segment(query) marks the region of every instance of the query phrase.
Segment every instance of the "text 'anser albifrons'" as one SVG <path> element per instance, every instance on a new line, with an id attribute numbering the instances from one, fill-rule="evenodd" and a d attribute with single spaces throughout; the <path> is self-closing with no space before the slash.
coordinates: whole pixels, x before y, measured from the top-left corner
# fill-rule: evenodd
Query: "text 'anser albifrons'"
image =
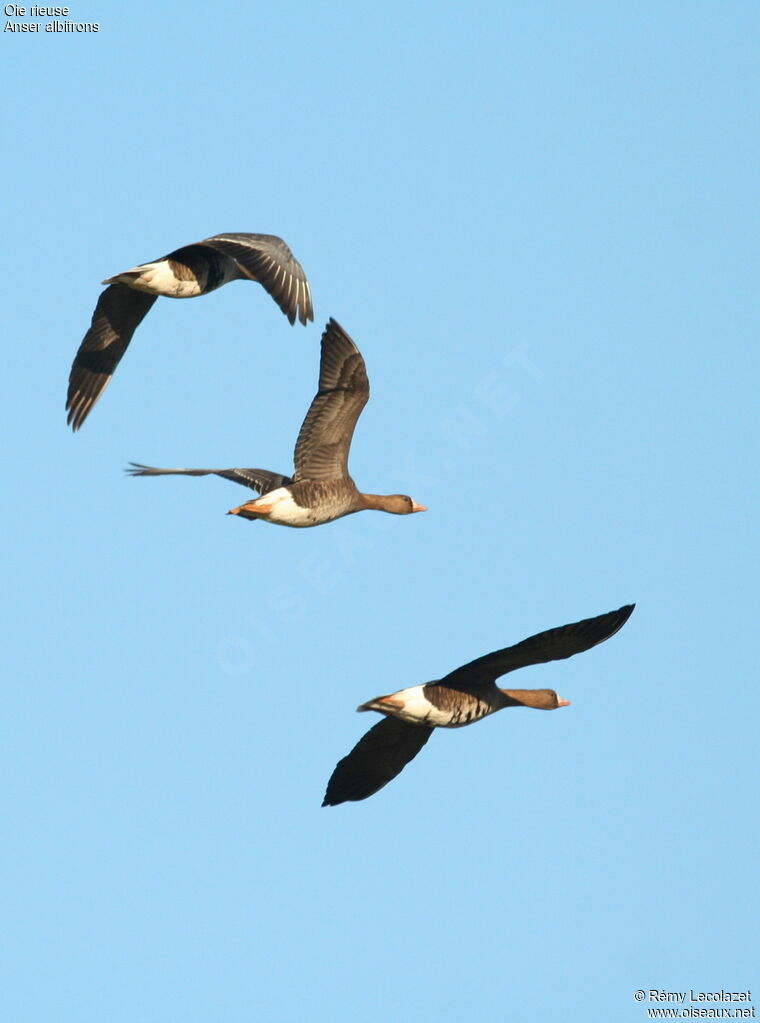
<path id="1" fill-rule="evenodd" d="M 103 283 L 109 285 L 99 298 L 90 327 L 81 344 L 72 365 L 67 398 L 68 422 L 75 431 L 80 428 L 110 380 L 136 329 L 158 297 L 190 298 L 206 294 L 233 280 L 258 281 L 273 298 L 293 325 L 297 316 L 303 325 L 313 318 L 311 291 L 306 275 L 286 244 L 274 235 L 227 232 L 178 249 L 153 262 L 143 264 L 106 279 Z"/>
<path id="2" fill-rule="evenodd" d="M 483 656 L 455 670 L 441 680 L 405 689 L 364 703 L 357 710 L 381 712 L 386 717 L 366 733 L 349 754 L 338 763 L 328 783 L 323 806 L 364 799 L 372 795 L 398 775 L 423 747 L 436 727 L 453 728 L 462 727 L 504 708 L 522 706 L 548 710 L 570 705 L 553 690 L 500 689 L 494 684 L 497 678 L 519 668 L 569 657 L 589 649 L 613 636 L 630 617 L 635 605 L 628 605 L 609 613 L 540 633 L 515 645 Z"/>
<path id="3" fill-rule="evenodd" d="M 401 515 L 428 510 L 405 495 L 375 495 L 360 492 L 348 473 L 348 456 L 355 425 L 369 397 L 369 387 L 364 361 L 354 342 L 335 320 L 330 319 L 322 336 L 319 388 L 302 425 L 295 447 L 295 472 L 292 478 L 266 470 L 249 468 L 213 469 L 161 469 L 134 463 L 128 471 L 137 476 L 178 475 L 200 476 L 215 474 L 239 483 L 259 493 L 260 497 L 232 509 L 230 513 L 252 520 L 260 519 L 280 525 L 295 527 L 311 527 L 363 510 L 378 510 Z"/>

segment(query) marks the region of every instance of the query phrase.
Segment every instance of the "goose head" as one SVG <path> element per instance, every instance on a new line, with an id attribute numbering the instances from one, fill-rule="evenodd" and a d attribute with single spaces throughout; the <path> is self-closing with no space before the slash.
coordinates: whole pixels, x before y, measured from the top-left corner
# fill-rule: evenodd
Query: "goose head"
<path id="1" fill-rule="evenodd" d="M 388 495 L 382 495 L 362 494 L 364 507 L 399 515 L 405 515 L 429 510 L 424 506 L 420 505 L 407 495 L 396 494 Z"/>
<path id="2" fill-rule="evenodd" d="M 505 699 L 504 706 L 523 706 L 546 710 L 551 710 L 570 705 L 570 701 L 564 699 L 558 695 L 556 691 L 549 689 L 517 690 L 499 689 Z"/>

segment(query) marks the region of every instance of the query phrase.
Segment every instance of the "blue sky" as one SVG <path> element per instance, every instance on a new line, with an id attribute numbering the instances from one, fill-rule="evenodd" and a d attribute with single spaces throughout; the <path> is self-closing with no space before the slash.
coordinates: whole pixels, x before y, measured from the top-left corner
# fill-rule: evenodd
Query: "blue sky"
<path id="1" fill-rule="evenodd" d="M 757 937 L 756 453 L 758 202 L 758 9 L 755 3 L 306 4 L 122 5 L 72 5 L 72 19 L 101 24 L 98 35 L 4 35 L 5 365 L 7 649 L 1 730 L 3 1017 L 17 1021 L 330 1021 L 560 1019 L 586 1023 L 645 1020 L 635 989 L 757 989 Z M 514 685 L 554 687 L 573 704 L 560 713 L 505 712 L 468 729 L 439 733 L 396 781 L 367 802 L 320 809 L 328 774 L 371 722 L 353 709 L 370 697 L 441 676 L 467 660 L 542 630 L 631 603 L 636 613 L 611 642 L 568 661 L 523 671 Z M 366 360 L 373 395 L 357 428 L 350 467 L 363 490 L 408 492 L 431 511 L 406 519 L 368 513 L 308 531 L 280 529 L 224 516 L 247 492 L 221 479 L 128 479 L 125 464 L 291 467 L 294 439 L 317 382 L 319 335 L 331 315 L 354 336 Z M 260 288 L 238 282 L 195 302 L 156 302 L 98 407 L 77 436 L 65 428 L 67 373 L 106 276 L 222 230 L 277 233 L 289 243 L 312 280 L 316 323 L 292 328 Z"/>

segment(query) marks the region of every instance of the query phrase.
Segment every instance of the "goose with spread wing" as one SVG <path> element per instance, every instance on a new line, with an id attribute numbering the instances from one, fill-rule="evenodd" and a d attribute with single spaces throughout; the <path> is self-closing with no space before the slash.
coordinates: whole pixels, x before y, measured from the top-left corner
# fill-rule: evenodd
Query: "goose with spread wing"
<path id="1" fill-rule="evenodd" d="M 612 612 L 539 633 L 515 645 L 483 656 L 453 671 L 441 680 L 409 688 L 368 701 L 359 707 L 358 711 L 379 711 L 385 718 L 368 731 L 347 756 L 338 763 L 328 783 L 323 806 L 366 799 L 394 779 L 421 750 L 437 727 L 453 728 L 466 726 L 504 708 L 521 706 L 550 710 L 570 705 L 553 690 L 499 689 L 495 679 L 511 671 L 531 665 L 567 658 L 591 648 L 613 636 L 628 620 L 636 605 L 626 605 Z"/>
<path id="2" fill-rule="evenodd" d="M 207 469 L 163 469 L 132 463 L 129 472 L 136 476 L 180 475 L 199 476 L 214 474 L 248 487 L 262 495 L 228 512 L 252 520 L 261 519 L 275 524 L 294 527 L 312 527 L 363 510 L 377 510 L 402 515 L 428 510 L 405 495 L 375 495 L 360 492 L 348 473 L 349 448 L 358 418 L 369 397 L 369 386 L 364 361 L 354 342 L 334 319 L 330 319 L 322 336 L 319 387 L 300 430 L 295 449 L 295 471 L 293 477 L 253 468 Z"/>
<path id="3" fill-rule="evenodd" d="M 273 235 L 245 233 L 225 233 L 179 248 L 155 261 L 140 265 L 102 281 L 109 286 L 101 293 L 89 329 L 81 343 L 71 368 L 67 398 L 68 424 L 76 431 L 81 427 L 110 380 L 127 348 L 136 329 L 158 297 L 190 298 L 206 294 L 233 280 L 259 281 L 292 323 L 298 318 L 303 325 L 313 318 L 311 290 L 304 271 L 283 240 Z"/>

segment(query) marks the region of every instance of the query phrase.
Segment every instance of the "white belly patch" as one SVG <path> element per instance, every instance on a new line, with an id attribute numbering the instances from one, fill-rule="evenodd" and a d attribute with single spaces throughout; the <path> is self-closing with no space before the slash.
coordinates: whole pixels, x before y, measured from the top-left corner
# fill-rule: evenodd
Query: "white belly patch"
<path id="1" fill-rule="evenodd" d="M 184 280 L 178 280 L 170 269 L 166 260 L 155 263 L 145 264 L 125 273 L 125 282 L 137 290 L 166 297 L 183 298 L 195 297 L 201 294 L 201 290 L 196 279 Z M 131 276 L 138 270 L 142 271 L 138 277 Z"/>
<path id="2" fill-rule="evenodd" d="M 332 517 L 327 517 L 313 509 L 301 506 L 294 500 L 287 488 L 280 488 L 265 495 L 257 501 L 254 505 L 272 506 L 266 520 L 275 524 L 293 527 L 308 527 L 330 521 Z"/>

